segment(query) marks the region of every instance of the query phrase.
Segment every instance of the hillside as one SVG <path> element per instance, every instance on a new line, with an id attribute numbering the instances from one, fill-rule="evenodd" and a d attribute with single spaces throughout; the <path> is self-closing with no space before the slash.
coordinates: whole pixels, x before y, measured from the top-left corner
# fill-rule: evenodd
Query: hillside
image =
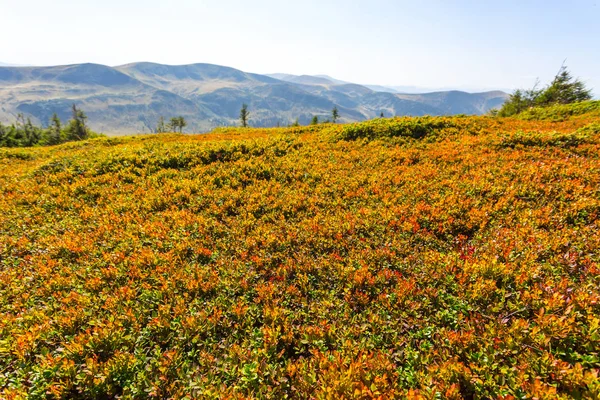
<path id="1" fill-rule="evenodd" d="M 325 398 L 490 398 L 591 399 L 600 396 L 598 377 L 600 366 L 600 119 L 591 106 L 580 104 L 560 120 L 499 119 L 487 117 L 434 117 L 379 119 L 355 124 L 273 129 L 220 129 L 205 135 L 152 135 L 97 139 L 44 148 L 0 149 L 0 397 L 5 398 Z M 110 74 L 98 79 L 99 86 L 125 77 Z M 253 77 L 241 75 L 239 81 L 252 85 Z M 183 71 L 179 79 L 187 79 L 194 72 Z"/>
<path id="2" fill-rule="evenodd" d="M 55 111 L 63 120 L 68 118 L 71 104 L 75 103 L 87 113 L 92 130 L 105 133 L 150 132 L 155 128 L 159 117 L 184 116 L 188 122 L 188 132 L 204 132 L 215 127 L 236 125 L 241 105 L 246 102 L 251 110 L 250 121 L 253 126 L 287 125 L 298 119 L 303 124 L 308 124 L 313 115 L 319 115 L 323 121 L 328 118 L 333 107 L 337 105 L 343 122 L 361 121 L 379 116 L 382 111 L 386 116 L 418 115 L 481 114 L 502 103 L 507 98 L 504 92 L 477 93 L 449 92 L 415 95 L 380 92 L 364 86 L 339 81 L 329 77 L 299 76 L 279 74 L 274 77 L 243 72 L 232 68 L 208 64 L 173 66 L 145 62 L 113 67 L 94 64 L 86 64 L 52 67 L 0 67 L 0 122 L 13 123 L 18 113 L 24 113 L 38 124 L 46 124 Z"/>

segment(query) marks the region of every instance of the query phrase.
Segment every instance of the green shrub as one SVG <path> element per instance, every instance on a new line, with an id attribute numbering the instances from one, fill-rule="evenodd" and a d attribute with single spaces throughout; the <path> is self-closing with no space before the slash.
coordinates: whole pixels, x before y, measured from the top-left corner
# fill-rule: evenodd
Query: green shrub
<path id="1" fill-rule="evenodd" d="M 409 118 L 376 119 L 354 124 L 344 125 L 342 130 L 338 133 L 337 138 L 341 140 L 371 139 L 398 137 L 406 137 L 416 139 L 420 139 L 436 131 L 453 126 L 453 124 L 450 120 L 442 118 L 425 117 Z"/>
<path id="2" fill-rule="evenodd" d="M 516 118 L 524 120 L 537 120 L 562 121 L 566 120 L 572 117 L 587 114 L 591 114 L 595 116 L 600 116 L 600 101 L 586 101 L 570 104 L 559 104 L 548 107 L 537 107 L 531 108 L 517 115 Z"/>

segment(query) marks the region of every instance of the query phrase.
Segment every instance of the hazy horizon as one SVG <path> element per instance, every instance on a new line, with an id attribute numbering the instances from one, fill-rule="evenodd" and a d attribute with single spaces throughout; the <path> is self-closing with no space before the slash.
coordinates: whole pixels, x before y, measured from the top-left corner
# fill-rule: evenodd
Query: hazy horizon
<path id="1" fill-rule="evenodd" d="M 80 1 L 76 7 L 66 0 L 52 2 L 0 0 L 5 16 L 0 35 L 7 38 L 19 31 L 19 40 L 0 42 L 1 63 L 38 66 L 95 63 L 113 66 L 143 61 L 174 65 L 201 63 L 221 65 L 259 74 L 284 73 L 299 75 L 328 75 L 340 80 L 363 84 L 389 86 L 409 86 L 432 90 L 449 89 L 476 91 L 497 89 L 509 91 L 519 87 L 530 87 L 538 77 L 543 84 L 552 78 L 564 60 L 572 73 L 588 84 L 597 96 L 600 90 L 600 55 L 592 51 L 600 34 L 598 20 L 600 9 L 594 0 L 574 1 L 567 6 L 561 1 L 531 1 L 526 4 L 512 0 L 497 5 L 464 0 L 449 4 L 439 1 L 418 2 L 382 0 L 350 3 L 334 0 L 326 3 L 308 0 L 302 6 L 271 1 L 257 1 L 249 5 L 237 0 L 220 1 L 219 5 L 187 0 L 177 0 L 167 5 L 158 1 Z"/>

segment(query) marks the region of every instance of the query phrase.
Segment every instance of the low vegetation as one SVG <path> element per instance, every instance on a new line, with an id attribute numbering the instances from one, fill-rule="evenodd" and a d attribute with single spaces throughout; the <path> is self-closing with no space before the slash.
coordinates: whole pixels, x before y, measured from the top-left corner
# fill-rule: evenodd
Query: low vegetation
<path id="1" fill-rule="evenodd" d="M 534 113 L 518 118 L 465 117 L 380 119 L 351 125 L 327 124 L 276 129 L 226 128 L 207 135 L 162 135 L 95 139 L 42 148 L 0 149 L 0 398 L 266 398 L 279 399 L 396 398 L 591 399 L 600 397 L 600 123 L 595 102 L 547 109 L 541 121 Z"/>
<path id="2" fill-rule="evenodd" d="M 564 121 L 574 117 L 578 117 L 589 118 L 593 116 L 599 118 L 600 118 L 600 101 L 586 101 L 573 104 L 558 104 L 545 107 L 532 107 L 515 116 L 517 118 L 525 120 L 539 120 Z"/>

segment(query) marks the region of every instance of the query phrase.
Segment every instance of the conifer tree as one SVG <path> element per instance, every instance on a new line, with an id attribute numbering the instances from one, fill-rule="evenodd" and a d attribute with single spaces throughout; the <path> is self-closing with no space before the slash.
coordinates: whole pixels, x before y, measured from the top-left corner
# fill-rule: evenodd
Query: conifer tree
<path id="1" fill-rule="evenodd" d="M 179 134 L 180 133 L 182 133 L 183 129 L 187 126 L 187 122 L 183 116 L 179 116 L 178 119 Z"/>
<path id="2" fill-rule="evenodd" d="M 567 104 L 590 100 L 592 99 L 591 90 L 587 88 L 583 82 L 578 79 L 574 79 L 573 77 L 564 64 L 563 64 L 551 83 L 546 90 L 542 91 L 537 98 L 536 101 L 539 105 L 560 104 Z"/>
<path id="3" fill-rule="evenodd" d="M 155 128 L 156 133 L 163 133 L 167 132 L 167 126 L 165 122 L 165 120 L 163 116 L 160 116 L 158 120 L 156 130 Z"/>
<path id="4" fill-rule="evenodd" d="M 48 132 L 47 143 L 50 145 L 54 145 L 62 143 L 64 141 L 62 135 L 62 127 L 61 120 L 55 112 L 50 120 L 50 124 L 48 128 Z"/>
<path id="5" fill-rule="evenodd" d="M 337 123 L 336 122 L 339 117 L 339 113 L 337 107 L 338 106 L 335 106 L 332 111 L 332 119 L 333 123 Z"/>
<path id="6" fill-rule="evenodd" d="M 72 106 L 72 118 L 69 122 L 69 124 L 66 129 L 67 137 L 68 140 L 83 140 L 89 138 L 89 130 L 86 124 L 87 116 L 82 110 L 77 108 L 74 103 Z"/>
<path id="7" fill-rule="evenodd" d="M 247 104 L 244 103 L 240 111 L 240 120 L 242 127 L 247 127 L 248 125 L 248 121 L 250 113 L 249 113 Z"/>

